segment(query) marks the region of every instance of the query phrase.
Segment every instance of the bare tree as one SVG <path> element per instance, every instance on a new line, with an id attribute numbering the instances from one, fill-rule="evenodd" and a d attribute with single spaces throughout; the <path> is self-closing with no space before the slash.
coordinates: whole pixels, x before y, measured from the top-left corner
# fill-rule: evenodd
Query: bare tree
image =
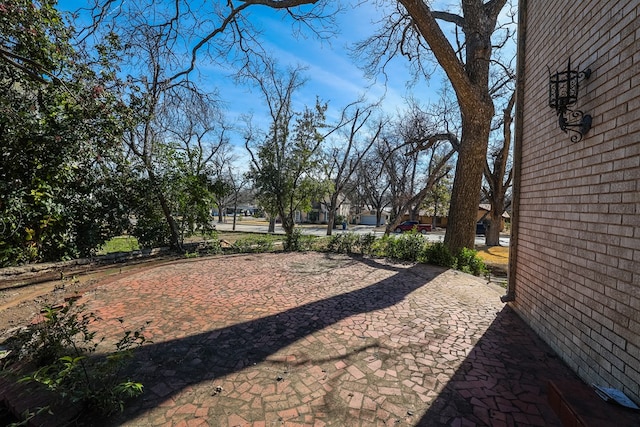
<path id="1" fill-rule="evenodd" d="M 494 112 L 494 106 L 490 90 L 490 68 L 494 46 L 492 36 L 496 30 L 498 17 L 508 0 L 461 0 L 459 13 L 432 10 L 429 3 L 422 0 L 398 0 L 398 7 L 383 20 L 382 31 L 361 45 L 361 49 L 373 59 L 371 66 L 384 65 L 387 58 L 397 55 L 404 55 L 410 59 L 417 73 L 428 74 L 427 66 L 428 58 L 434 58 L 444 71 L 454 90 L 460 110 L 462 131 L 458 149 L 455 176 L 445 242 L 453 253 L 464 247 L 473 247 L 477 208 L 481 187 L 484 164 Z M 453 25 L 455 32 L 455 42 L 451 42 L 443 30 L 448 24 Z"/>
<path id="2" fill-rule="evenodd" d="M 438 131 L 442 124 L 434 120 L 434 116 L 423 111 L 417 104 L 413 103 L 407 112 L 399 117 L 393 136 L 400 139 L 392 139 L 388 134 L 384 139 L 385 143 L 382 147 L 384 159 L 384 170 L 390 183 L 390 190 L 392 197 L 392 212 L 391 219 L 386 228 L 387 233 L 395 229 L 401 221 L 404 214 L 409 213 L 410 219 L 415 219 L 418 215 L 424 200 L 438 182 L 451 171 L 450 160 L 454 155 L 459 144 L 456 134 L 449 130 L 445 120 L 440 120 L 446 126 Z"/>
<path id="3" fill-rule="evenodd" d="M 489 213 L 489 227 L 485 231 L 485 240 L 487 246 L 499 246 L 499 236 L 502 220 L 502 216 L 506 207 L 506 194 L 511 185 L 512 175 L 512 170 L 509 166 L 509 158 L 511 143 L 511 127 L 513 120 L 513 110 L 515 102 L 515 92 L 513 92 L 504 110 L 501 124 L 502 134 L 502 143 L 491 152 L 491 163 L 486 158 L 484 168 L 484 175 L 487 185 L 483 190 L 486 198 L 490 201 L 491 209 Z"/>
<path id="4" fill-rule="evenodd" d="M 496 33 L 498 17 L 508 0 L 461 0 L 459 11 L 433 11 L 431 5 L 423 0 L 398 0 L 393 10 L 382 20 L 382 30 L 363 45 L 375 64 L 386 63 L 385 59 L 398 54 L 408 56 L 415 69 L 425 72 L 429 58 L 434 58 L 443 70 L 454 89 L 461 113 L 462 132 L 459 145 L 449 220 L 445 241 L 451 251 L 456 252 L 464 247 L 473 247 L 478 194 L 480 194 L 485 158 L 495 109 L 490 90 L 490 71 L 494 48 L 501 46 L 502 40 L 493 45 L 492 36 Z M 164 18 L 157 21 L 156 27 L 168 29 L 173 35 L 166 40 L 174 44 L 188 43 L 192 48 L 188 67 L 174 74 L 169 80 L 188 74 L 194 70 L 198 54 L 207 55 L 213 60 L 229 57 L 229 46 L 233 45 L 245 60 L 253 55 L 262 54 L 256 41 L 259 33 L 245 16 L 251 6 L 264 6 L 284 12 L 299 29 L 306 28 L 320 37 L 326 37 L 332 33 L 332 17 L 341 3 L 324 0 L 248 0 L 238 3 L 228 2 L 224 4 L 215 3 L 213 8 L 207 8 L 209 2 L 188 2 L 180 0 L 168 4 L 155 0 L 148 0 L 138 7 L 142 10 L 160 6 L 165 9 Z M 98 7 L 93 9 L 93 23 L 99 23 L 115 12 L 119 12 L 133 2 L 109 0 L 96 0 Z M 442 29 L 451 24 L 455 31 L 455 42 L 450 40 Z M 185 27 L 189 29 L 188 33 L 178 34 Z"/>
<path id="5" fill-rule="evenodd" d="M 374 149 L 362 160 L 357 169 L 355 176 L 350 186 L 353 190 L 349 194 L 357 194 L 357 199 L 362 201 L 365 206 L 371 210 L 375 211 L 376 217 L 376 227 L 382 226 L 382 215 L 384 210 L 391 202 L 390 190 L 391 186 L 391 182 L 383 172 L 384 158 L 382 150 L 382 144 L 378 143 Z"/>
<path id="6" fill-rule="evenodd" d="M 336 128 L 344 128 L 344 132 L 335 138 L 335 144 L 325 152 L 325 174 L 332 185 L 326 204 L 328 212 L 327 235 L 331 235 L 335 224 L 336 214 L 341 202 L 340 197 L 344 195 L 345 189 L 354 174 L 371 148 L 376 144 L 385 125 L 383 119 L 378 119 L 373 124 L 375 110 L 375 106 L 362 107 L 357 102 L 344 109 L 339 122 Z"/>
<path id="7" fill-rule="evenodd" d="M 182 78 L 172 80 L 168 76 L 177 64 L 171 45 L 167 45 L 168 29 L 161 27 L 154 27 L 142 10 L 130 18 L 129 27 L 122 28 L 119 37 L 107 33 L 106 37 L 117 38 L 121 45 L 120 64 L 127 74 L 120 87 L 120 97 L 137 115 L 131 123 L 123 141 L 125 149 L 130 159 L 129 165 L 141 174 L 143 181 L 140 198 L 147 201 L 136 213 L 140 224 L 151 217 L 152 209 L 148 206 L 148 200 L 153 198 L 159 206 L 167 226 L 171 246 L 181 251 L 185 228 L 193 231 L 195 222 L 205 225 L 209 220 L 211 178 L 224 161 L 230 148 L 227 137 L 228 129 L 214 96 L 201 90 L 194 81 Z M 177 212 L 184 222 L 180 223 L 175 219 Z"/>
<path id="8" fill-rule="evenodd" d="M 425 178 L 420 187 L 410 192 L 398 192 L 399 196 L 397 199 L 393 210 L 394 214 L 391 220 L 387 225 L 385 233 L 387 234 L 396 228 L 402 220 L 402 213 L 409 212 L 412 219 L 416 217 L 417 213 L 423 202 L 437 183 L 447 175 L 450 171 L 449 162 L 455 151 L 453 148 L 443 148 L 442 142 L 447 142 L 452 145 L 457 144 L 457 137 L 452 134 L 437 134 L 431 136 L 422 144 L 417 148 L 406 153 L 405 156 L 410 158 L 420 151 L 428 151 L 427 172 Z M 401 178 L 398 182 L 402 182 Z"/>
<path id="9" fill-rule="evenodd" d="M 255 57 L 269 57 L 259 42 L 262 31 L 258 21 L 251 16 L 251 11 L 260 7 L 281 12 L 282 18 L 291 24 L 293 37 L 308 31 L 323 40 L 328 40 L 336 34 L 335 16 L 342 8 L 341 3 L 324 0 L 244 0 L 240 2 L 212 2 L 208 0 L 177 0 L 169 2 L 161 0 L 138 0 L 134 2 L 123 0 L 92 0 L 92 6 L 78 10 L 76 14 L 89 19 L 89 24 L 84 26 L 80 35 L 81 40 L 90 39 L 95 33 L 107 28 L 111 30 L 130 26 L 130 23 L 144 18 L 145 22 L 164 35 L 164 42 L 179 60 L 180 65 L 172 68 L 172 72 L 164 77 L 169 81 L 178 81 L 189 76 L 197 67 L 199 58 L 226 68 L 233 61 L 242 68 L 249 66 Z"/>
<path id="10" fill-rule="evenodd" d="M 227 171 L 228 181 L 230 185 L 233 203 L 233 221 L 232 230 L 236 231 L 236 223 L 238 212 L 238 205 L 240 198 L 241 193 L 249 183 L 249 179 L 245 174 L 235 173 L 230 166 Z"/>

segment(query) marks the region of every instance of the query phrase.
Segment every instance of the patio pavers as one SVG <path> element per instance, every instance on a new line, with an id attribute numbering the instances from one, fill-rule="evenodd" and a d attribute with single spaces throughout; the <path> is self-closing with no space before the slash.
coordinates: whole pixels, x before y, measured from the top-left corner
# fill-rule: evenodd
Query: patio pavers
<path id="1" fill-rule="evenodd" d="M 576 378 L 553 353 L 509 308 L 499 302 L 501 291 L 481 278 L 432 266 L 396 264 L 380 260 L 314 253 L 283 253 L 217 257 L 179 261 L 104 280 L 79 300 L 99 315 L 98 334 L 115 343 L 125 329 L 147 325 L 146 334 L 152 342 L 138 351 L 134 364 L 135 379 L 145 384 L 145 393 L 108 424 L 135 426 L 445 426 L 560 426 L 560 422 L 547 404 L 546 383 L 548 379 Z"/>

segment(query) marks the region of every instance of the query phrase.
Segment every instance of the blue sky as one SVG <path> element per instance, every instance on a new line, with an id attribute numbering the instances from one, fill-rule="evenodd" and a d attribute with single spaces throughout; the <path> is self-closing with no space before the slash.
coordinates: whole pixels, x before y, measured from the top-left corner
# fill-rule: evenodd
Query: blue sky
<path id="1" fill-rule="evenodd" d="M 308 79 L 307 83 L 297 95 L 298 104 L 313 105 L 317 96 L 329 103 L 329 116 L 335 116 L 341 108 L 363 96 L 373 102 L 383 99 L 383 108 L 385 112 L 392 114 L 403 108 L 406 96 L 416 96 L 426 104 L 431 97 L 435 102 L 442 75 L 436 75 L 428 82 L 423 81 L 408 89 L 406 85 L 410 78 L 405 58 L 394 59 L 388 66 L 388 81 L 382 75 L 373 80 L 368 78 L 349 55 L 349 48 L 355 43 L 363 40 L 374 32 L 374 21 L 378 19 L 378 12 L 372 4 L 363 3 L 354 8 L 347 8 L 339 17 L 340 33 L 328 41 L 317 40 L 313 35 L 293 37 L 290 22 L 283 21 L 278 13 L 260 13 L 259 25 L 264 29 L 263 45 L 268 52 L 277 59 L 281 67 L 301 65 L 307 69 L 303 73 Z M 263 109 L 260 98 L 260 93 L 245 86 L 240 87 L 234 86 L 227 71 L 212 71 L 209 75 L 210 81 L 215 82 L 228 106 L 228 117 L 232 118 L 248 112 L 253 112 L 254 117 L 259 117 Z M 207 65 L 202 63 L 201 69 L 206 69 Z"/>
<path id="2" fill-rule="evenodd" d="M 335 120 L 342 108 L 364 96 L 370 102 L 380 101 L 383 112 L 392 116 L 405 109 L 409 98 L 417 100 L 422 106 L 438 102 L 440 89 L 444 80 L 443 71 L 435 64 L 427 66 L 434 71 L 430 79 L 422 79 L 408 87 L 408 82 L 412 81 L 407 59 L 402 57 L 393 59 L 386 66 L 386 76 L 379 75 L 370 80 L 349 54 L 349 48 L 375 33 L 378 27 L 377 21 L 388 14 L 379 8 L 395 3 L 355 0 L 342 0 L 343 10 L 337 19 L 338 33 L 329 40 L 320 40 L 308 32 L 294 38 L 291 20 L 283 19 L 284 13 L 261 7 L 248 8 L 254 23 L 263 31 L 259 39 L 263 46 L 278 62 L 281 68 L 305 66 L 304 76 L 308 79 L 306 85 L 296 93 L 294 109 L 300 110 L 305 106 L 313 106 L 317 97 L 329 104 L 327 115 L 328 121 Z M 241 116 L 252 115 L 254 126 L 264 130 L 268 129 L 267 110 L 259 91 L 245 86 L 237 86 L 232 76 L 234 70 L 221 68 L 219 64 L 212 64 L 204 55 L 199 58 L 196 71 L 192 73 L 191 79 L 201 79 L 203 86 L 217 91 L 224 105 L 226 120 L 238 130 L 231 135 L 231 141 L 237 148 L 238 157 L 246 157 L 242 136 Z M 60 10 L 73 11 L 81 7 L 90 7 L 94 0 L 59 0 Z M 431 2 L 434 9 L 456 12 L 460 2 L 447 0 L 435 0 Z M 218 0 L 201 3 L 208 7 L 225 3 Z M 453 32 L 450 25 L 442 29 L 453 39 Z M 132 0 L 116 0 L 114 4 L 126 4 Z M 502 14 L 506 16 L 507 6 Z M 210 43 L 216 43 L 215 37 Z"/>
<path id="3" fill-rule="evenodd" d="M 389 64 L 387 82 L 381 75 L 375 80 L 368 79 L 349 55 L 348 48 L 372 34 L 375 29 L 373 22 L 379 19 L 380 12 L 372 2 L 363 2 L 354 7 L 346 7 L 338 18 L 340 33 L 328 41 L 322 41 L 309 34 L 293 37 L 291 22 L 282 18 L 282 14 L 262 8 L 251 12 L 264 33 L 260 40 L 268 52 L 277 59 L 282 68 L 300 65 L 308 69 L 303 73 L 309 82 L 297 93 L 297 108 L 315 103 L 316 96 L 329 103 L 328 118 L 336 115 L 341 108 L 364 95 L 371 101 L 377 101 L 384 97 L 383 108 L 385 112 L 392 114 L 403 108 L 404 98 L 411 96 L 418 98 L 424 104 L 437 99 L 437 90 L 442 80 L 442 76 L 434 76 L 429 83 L 419 82 L 417 86 L 407 89 L 406 84 L 410 78 L 405 58 L 399 58 Z M 226 107 L 226 116 L 230 122 L 235 123 L 241 115 L 251 113 L 259 125 L 266 111 L 258 92 L 245 86 L 236 86 L 231 76 L 232 70 L 224 70 L 200 59 L 197 74 L 202 76 L 204 84 L 217 88 Z M 58 7 L 62 10 L 74 10 L 80 7 L 88 7 L 91 2 L 87 0 L 61 0 Z"/>

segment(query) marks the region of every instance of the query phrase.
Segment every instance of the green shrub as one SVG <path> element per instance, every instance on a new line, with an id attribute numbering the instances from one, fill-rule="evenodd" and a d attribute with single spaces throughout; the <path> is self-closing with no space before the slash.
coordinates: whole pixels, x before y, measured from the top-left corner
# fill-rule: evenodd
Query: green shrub
<path id="1" fill-rule="evenodd" d="M 425 249 L 423 262 L 432 264 L 448 268 L 453 268 L 456 264 L 456 259 L 450 252 L 446 246 L 441 242 L 436 242 L 428 245 Z"/>
<path id="2" fill-rule="evenodd" d="M 375 256 L 382 257 L 386 257 L 388 252 L 388 248 L 391 243 L 395 241 L 395 238 L 388 235 L 385 235 L 380 238 L 375 240 L 371 245 L 369 254 Z"/>
<path id="3" fill-rule="evenodd" d="M 285 236 L 285 240 L 283 244 L 285 251 L 300 252 L 308 251 L 313 250 L 315 241 L 315 237 L 310 235 L 303 235 L 299 229 L 294 229 L 293 233 Z"/>
<path id="4" fill-rule="evenodd" d="M 190 258 L 198 258 L 200 254 L 199 253 L 197 250 L 197 249 L 192 252 L 186 251 L 184 254 L 185 258 L 189 259 Z"/>
<path id="5" fill-rule="evenodd" d="M 92 313 L 82 313 L 83 306 L 76 307 L 71 300 L 69 304 L 57 309 L 50 307 L 44 307 L 44 321 L 30 326 L 10 339 L 8 344 L 16 350 L 17 358 L 25 362 L 35 371 L 21 378 L 19 382 L 35 382 L 43 385 L 64 401 L 74 404 L 82 404 L 88 409 L 107 415 L 123 410 L 125 399 L 142 394 L 143 385 L 124 377 L 123 372 L 133 356 L 133 350 L 146 342 L 144 335 L 144 327 L 134 331 L 125 331 L 123 337 L 116 343 L 114 352 L 105 357 L 98 357 L 94 355 L 97 345 L 105 339 L 96 340 L 95 335 L 88 326 L 98 318 Z"/>
<path id="6" fill-rule="evenodd" d="M 423 236 L 415 231 L 404 233 L 396 237 L 388 243 L 387 250 L 387 256 L 391 258 L 404 261 L 414 262 L 424 258 L 424 251 L 426 247 L 426 242 Z"/>
<path id="7" fill-rule="evenodd" d="M 217 233 L 215 233 L 212 238 L 205 243 L 205 250 L 207 254 L 212 255 L 220 254 L 223 252 L 221 242 L 217 235 Z"/>
<path id="8" fill-rule="evenodd" d="M 233 244 L 232 248 L 234 252 L 241 253 L 258 253 L 267 252 L 273 250 L 273 242 L 272 238 L 265 236 L 252 236 L 239 239 Z"/>
<path id="9" fill-rule="evenodd" d="M 316 244 L 316 237 L 311 235 L 301 235 L 299 239 L 298 244 L 299 251 L 308 251 L 315 250 Z"/>
<path id="10" fill-rule="evenodd" d="M 360 249 L 362 254 L 369 255 L 373 255 L 373 247 L 376 240 L 377 239 L 374 233 L 368 233 L 359 236 L 359 243 Z"/>
<path id="11" fill-rule="evenodd" d="M 472 274 L 478 276 L 487 272 L 487 268 L 483 260 L 478 256 L 478 252 L 475 250 L 467 248 L 463 248 L 456 256 L 456 262 L 454 268 L 464 272 Z"/>
<path id="12" fill-rule="evenodd" d="M 352 232 L 344 233 L 335 234 L 331 235 L 327 244 L 327 250 L 331 252 L 351 254 L 356 253 L 360 251 L 360 240 L 358 234 Z"/>
<path id="13" fill-rule="evenodd" d="M 105 242 L 97 253 L 99 255 L 121 252 L 131 252 L 140 249 L 138 242 L 136 238 L 131 236 L 117 236 Z"/>
<path id="14" fill-rule="evenodd" d="M 359 253 L 411 262 L 427 263 L 444 267 L 457 269 L 477 276 L 487 272 L 486 266 L 475 250 L 465 248 L 459 252 L 457 256 L 452 255 L 443 242 L 428 243 L 421 234 L 413 231 L 399 236 L 392 236 L 386 235 L 378 239 L 371 233 L 359 236 L 354 233 L 342 233 L 333 235 L 328 238 L 326 247 L 328 251 L 340 253 Z"/>

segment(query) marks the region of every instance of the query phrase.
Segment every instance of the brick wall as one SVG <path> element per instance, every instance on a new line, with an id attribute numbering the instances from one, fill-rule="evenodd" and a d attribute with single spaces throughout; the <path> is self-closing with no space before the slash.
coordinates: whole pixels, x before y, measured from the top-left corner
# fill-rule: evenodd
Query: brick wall
<path id="1" fill-rule="evenodd" d="M 622 389 L 640 405 L 640 2 L 628 0 L 612 2 L 604 0 L 538 0 L 527 2 L 526 47 L 524 54 L 524 93 L 522 99 L 521 177 L 518 210 L 517 265 L 511 276 L 517 297 L 513 306 L 585 381 Z M 593 127 L 581 142 L 574 143 L 559 128 L 556 114 L 548 105 L 548 67 L 554 72 L 565 68 L 570 55 L 574 68 L 593 70 L 591 78 L 582 81 L 576 108 L 593 115 Z"/>

